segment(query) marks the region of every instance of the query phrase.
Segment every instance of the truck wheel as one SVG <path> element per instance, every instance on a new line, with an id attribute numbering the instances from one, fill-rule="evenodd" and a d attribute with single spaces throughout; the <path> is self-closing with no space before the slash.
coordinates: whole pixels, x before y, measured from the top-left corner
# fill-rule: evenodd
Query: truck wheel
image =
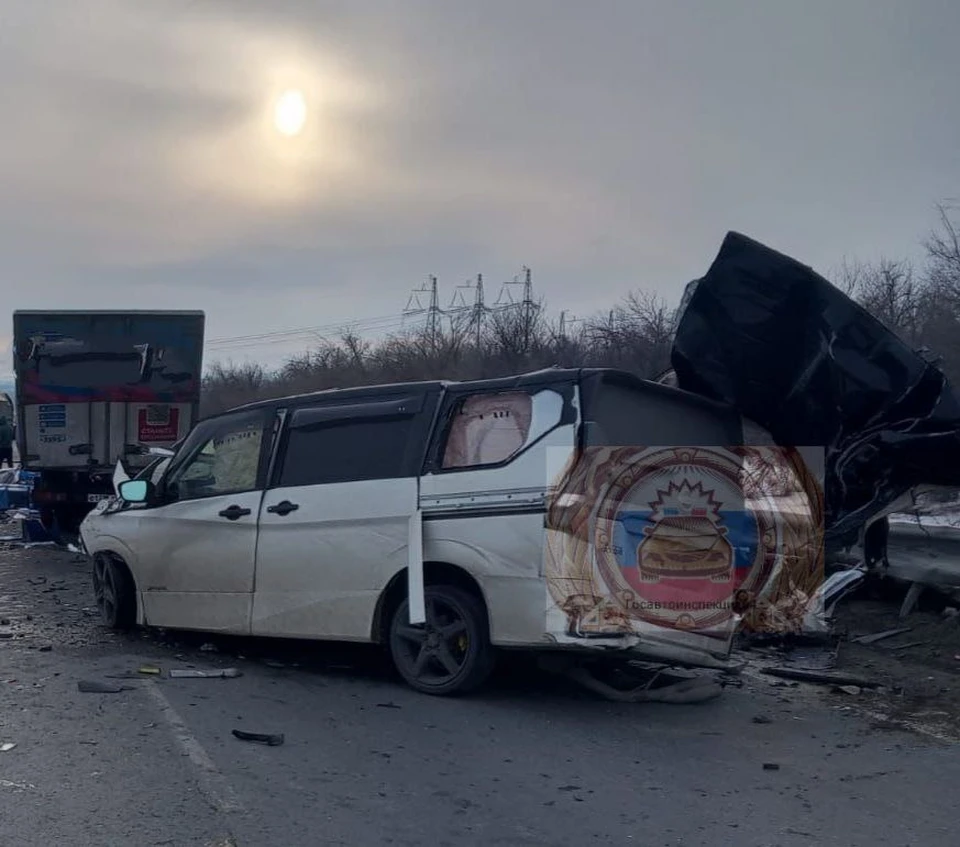
<path id="1" fill-rule="evenodd" d="M 130 628 L 136 623 L 136 597 L 133 580 L 126 568 L 107 556 L 99 556 L 94 560 L 93 573 L 94 592 L 98 609 L 105 625 L 113 630 L 125 630 Z"/>
<path id="2" fill-rule="evenodd" d="M 410 625 L 409 620 L 409 604 L 406 598 L 399 604 L 392 617 L 389 633 L 389 646 L 394 665 L 407 684 L 419 691 L 433 695 L 464 694 L 477 688 L 485 682 L 493 670 L 495 654 L 489 639 L 488 620 L 482 601 L 474 595 L 454 586 L 438 585 L 425 588 L 426 624 Z"/>

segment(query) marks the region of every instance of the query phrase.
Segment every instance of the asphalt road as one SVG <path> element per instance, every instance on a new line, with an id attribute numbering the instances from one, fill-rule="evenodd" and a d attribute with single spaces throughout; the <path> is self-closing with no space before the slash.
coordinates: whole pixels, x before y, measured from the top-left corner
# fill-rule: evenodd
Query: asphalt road
<path id="1" fill-rule="evenodd" d="M 218 641 L 218 652 L 200 651 L 204 638 L 171 642 L 154 635 L 119 637 L 101 630 L 93 613 L 85 562 L 64 552 L 0 549 L 0 636 L 0 690 L 0 741 L 18 745 L 0 755 L 0 847 L 47 845 L 286 845 L 605 845 L 885 845 L 933 847 L 956 844 L 954 801 L 960 770 L 956 747 L 875 727 L 853 710 L 810 689 L 779 686 L 754 677 L 710 703 L 684 706 L 609 704 L 560 681 L 527 672 L 502 673 L 491 688 L 467 700 L 425 698 L 396 683 L 375 652 L 357 648 L 276 645 L 242 640 Z M 145 663 L 170 667 L 238 667 L 244 675 L 233 679 L 109 679 L 109 675 L 135 670 Z M 271 747 L 233 738 L 232 729 L 284 734 L 285 744 Z M 115 694 L 80 693 L 77 681 L 93 679 L 131 687 Z"/>

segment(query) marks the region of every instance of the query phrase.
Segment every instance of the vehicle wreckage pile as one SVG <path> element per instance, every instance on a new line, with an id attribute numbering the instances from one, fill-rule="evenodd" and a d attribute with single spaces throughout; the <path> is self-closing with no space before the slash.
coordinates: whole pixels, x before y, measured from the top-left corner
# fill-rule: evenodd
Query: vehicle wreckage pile
<path id="1" fill-rule="evenodd" d="M 833 630 L 837 600 L 867 582 L 893 581 L 909 587 L 899 614 L 907 617 L 925 588 L 960 599 L 960 517 L 956 489 L 960 484 L 960 403 L 942 372 L 813 270 L 740 234 L 729 233 L 707 275 L 687 287 L 672 353 L 672 380 L 678 387 L 734 406 L 768 433 L 778 445 L 817 445 L 823 447 L 823 581 L 813 608 L 806 596 L 793 599 L 804 615 L 780 631 L 745 631 L 746 644 L 778 644 L 781 648 L 816 641 L 835 643 L 831 654 L 801 657 L 795 672 L 781 668 L 781 676 L 843 685 L 843 678 L 822 671 L 834 665 L 840 640 Z M 857 639 L 871 644 L 907 631 L 900 627 Z M 945 556 L 931 550 L 931 534 L 945 546 Z"/>
<path id="2" fill-rule="evenodd" d="M 941 371 L 812 269 L 738 233 L 729 233 L 707 275 L 686 287 L 672 349 L 672 369 L 660 381 L 738 409 L 759 431 L 759 443 L 780 445 L 779 462 L 791 464 L 822 519 L 816 552 L 809 543 L 791 563 L 787 554 L 772 590 L 738 610 L 742 616 L 739 647 L 768 659 L 764 673 L 788 679 L 834 685 L 849 691 L 872 687 L 869 680 L 833 672 L 842 638 L 835 625 L 838 600 L 874 583 L 898 583 L 906 591 L 899 617 L 907 617 L 926 588 L 960 601 L 960 510 L 956 489 L 960 484 L 960 403 Z M 582 676 L 580 681 L 612 699 L 697 702 L 717 696 L 726 680 L 693 682 L 661 676 L 665 669 L 633 665 L 637 671 L 629 681 Z M 898 627 L 854 639 L 869 645 L 908 632 L 911 627 Z M 819 473 L 802 473 L 802 465 L 820 464 Z M 937 540 L 947 549 L 944 556 L 930 550 Z M 742 668 L 752 654 L 741 652 Z"/>

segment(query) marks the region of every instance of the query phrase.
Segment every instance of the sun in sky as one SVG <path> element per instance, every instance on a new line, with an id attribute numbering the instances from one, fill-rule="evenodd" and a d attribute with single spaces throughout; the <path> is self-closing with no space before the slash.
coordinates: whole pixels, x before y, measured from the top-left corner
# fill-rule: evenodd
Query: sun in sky
<path id="1" fill-rule="evenodd" d="M 277 100 L 274 109 L 274 125 L 277 131 L 284 136 L 291 137 L 298 135 L 303 129 L 306 122 L 307 112 L 306 100 L 302 92 L 296 89 L 286 90 Z"/>

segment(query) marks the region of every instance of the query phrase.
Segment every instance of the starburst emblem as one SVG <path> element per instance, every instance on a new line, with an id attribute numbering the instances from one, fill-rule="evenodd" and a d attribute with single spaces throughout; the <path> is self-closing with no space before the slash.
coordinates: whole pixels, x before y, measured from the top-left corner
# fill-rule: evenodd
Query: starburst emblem
<path id="1" fill-rule="evenodd" d="M 708 521 L 718 528 L 722 523 L 720 509 L 723 504 L 714 498 L 714 491 L 704 489 L 702 482 L 690 483 L 687 479 L 678 483 L 670 482 L 666 490 L 657 490 L 658 499 L 649 503 L 651 511 L 649 519 L 654 524 L 670 518 L 695 518 Z"/>

